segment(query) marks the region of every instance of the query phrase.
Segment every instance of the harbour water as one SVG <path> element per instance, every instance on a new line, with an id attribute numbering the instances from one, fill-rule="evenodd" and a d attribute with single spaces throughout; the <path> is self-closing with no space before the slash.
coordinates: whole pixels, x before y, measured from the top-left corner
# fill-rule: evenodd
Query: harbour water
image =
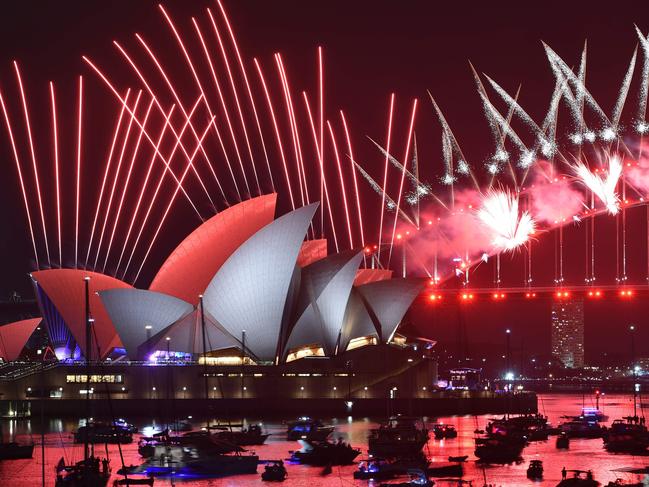
<path id="1" fill-rule="evenodd" d="M 649 456 L 615 455 L 605 452 L 601 439 L 572 439 L 568 451 L 555 449 L 554 436 L 547 441 L 531 443 L 523 452 L 523 462 L 511 465 L 480 467 L 473 456 L 475 429 L 483 429 L 491 415 L 427 418 L 432 421 L 456 425 L 458 438 L 443 440 L 430 439 L 424 451 L 433 461 L 445 462 L 449 456 L 470 455 L 465 467 L 465 479 L 472 480 L 475 487 L 481 487 L 486 483 L 496 486 L 555 485 L 561 480 L 561 470 L 564 466 L 568 469 L 592 470 L 596 479 L 605 484 L 618 478 L 628 481 L 640 480 L 637 476 L 613 471 L 623 467 L 643 467 L 649 464 Z M 30 441 L 30 435 L 36 444 L 33 460 L 0 461 L 0 486 L 5 487 L 41 486 L 41 460 L 39 418 L 35 417 L 30 420 L 5 421 L 3 425 L 3 437 L 14 436 L 20 441 Z M 45 450 L 46 486 L 54 485 L 54 467 L 62 456 L 68 461 L 77 461 L 83 457 L 82 446 L 73 444 L 71 433 L 78 423 L 71 419 L 51 419 L 46 421 Z M 287 465 L 288 477 L 284 485 L 305 487 L 366 486 L 368 481 L 353 480 L 352 475 L 357 466 L 333 467 L 333 472 L 327 476 L 321 476 L 321 468 L 289 464 Z M 261 422 L 265 430 L 272 434 L 264 446 L 252 447 L 262 460 L 285 459 L 289 457 L 289 450 L 299 449 L 299 444 L 285 440 L 286 427 L 282 420 L 276 419 L 268 421 L 261 417 L 250 418 L 246 422 Z M 562 421 L 561 416 L 578 414 L 582 406 L 594 406 L 594 399 L 588 396 L 561 394 L 539 395 L 539 412 L 548 416 L 553 425 Z M 341 417 L 343 418 L 321 418 L 336 427 L 334 438 L 340 437 L 367 453 L 367 434 L 370 429 L 378 426 L 379 418 Z M 260 464 L 258 474 L 217 479 L 175 481 L 188 487 L 211 486 L 244 486 L 263 485 L 260 475 L 264 468 Z M 621 395 L 604 395 L 600 401 L 600 409 L 609 417 L 609 421 L 633 413 L 632 398 Z M 534 459 L 542 460 L 545 469 L 543 482 L 532 482 L 526 478 L 527 464 Z M 125 465 L 140 463 L 136 440 L 139 435 L 134 435 L 134 443 L 121 446 Z M 115 472 L 121 463 L 117 445 L 110 445 L 109 450 L 112 468 Z M 149 418 L 126 418 L 141 428 L 152 423 Z M 170 479 L 156 479 L 155 486 L 173 485 Z M 104 445 L 96 445 L 97 455 L 104 456 Z"/>

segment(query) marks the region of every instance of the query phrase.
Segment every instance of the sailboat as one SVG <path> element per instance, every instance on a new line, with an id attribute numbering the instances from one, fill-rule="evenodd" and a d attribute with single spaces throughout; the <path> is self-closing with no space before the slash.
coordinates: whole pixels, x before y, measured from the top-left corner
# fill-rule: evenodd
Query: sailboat
<path id="1" fill-rule="evenodd" d="M 628 416 L 614 421 L 603 437 L 606 450 L 610 452 L 637 453 L 644 453 L 649 447 L 649 432 L 645 424 L 645 416 L 639 417 L 637 413 L 637 409 L 638 389 L 635 382 L 636 377 L 634 335 L 635 326 L 630 327 L 631 335 L 632 361 L 633 375 L 633 416 Z"/>
<path id="2" fill-rule="evenodd" d="M 62 457 L 56 467 L 56 476 L 55 487 L 105 487 L 111 475 L 110 462 L 108 458 L 101 459 L 94 454 L 94 447 L 91 447 L 87 433 L 84 437 L 84 459 L 71 465 L 67 465 Z M 91 327 L 94 320 L 91 318 L 89 302 L 89 277 L 85 277 L 85 314 L 86 352 L 85 356 L 86 366 L 86 379 L 88 386 L 91 374 L 91 362 L 92 346 Z M 86 425 L 90 419 L 90 395 L 88 392 L 86 402 Z"/>

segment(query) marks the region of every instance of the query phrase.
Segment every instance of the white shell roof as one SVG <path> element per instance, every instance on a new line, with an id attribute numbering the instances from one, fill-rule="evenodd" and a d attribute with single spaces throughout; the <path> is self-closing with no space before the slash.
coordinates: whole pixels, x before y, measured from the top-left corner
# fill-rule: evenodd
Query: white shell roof
<path id="1" fill-rule="evenodd" d="M 196 310 L 169 326 L 153 337 L 147 347 L 150 351 L 159 350 L 166 350 L 167 344 L 167 338 L 169 338 L 169 350 L 176 352 L 181 352 L 199 354 L 203 353 L 202 325 L 200 319 L 200 310 Z M 205 325 L 206 345 L 205 350 L 210 351 L 236 347 L 240 348 L 239 342 L 232 337 L 207 313 L 205 313 Z"/>
<path id="2" fill-rule="evenodd" d="M 425 281 L 421 279 L 391 279 L 389 280 L 379 281 L 360 286 L 356 288 L 362 297 L 370 315 L 374 315 L 380 326 L 380 337 L 383 342 L 389 342 L 411 304 L 424 287 Z"/>
<path id="3" fill-rule="evenodd" d="M 362 252 L 350 251 L 333 255 L 304 268 L 302 273 L 300 299 L 298 300 L 297 313 L 298 319 L 294 326 L 287 344 L 286 351 L 305 344 L 320 343 L 328 356 L 335 353 L 347 304 L 359 264 L 362 258 Z"/>
<path id="4" fill-rule="evenodd" d="M 356 338 L 371 336 L 375 336 L 380 339 L 379 333 L 357 289 L 355 287 L 351 292 L 342 327 L 339 348 L 339 353 L 346 351 L 350 341 Z"/>
<path id="5" fill-rule="evenodd" d="M 246 348 L 260 360 L 274 361 L 276 357 L 286 301 L 298 255 L 308 227 L 317 207 L 317 202 L 286 214 L 261 229 L 240 246 L 228 259 L 210 282 L 204 294 L 205 308 L 220 325 L 238 340 L 246 330 Z"/>
<path id="6" fill-rule="evenodd" d="M 178 298 L 161 293 L 151 291 L 135 289 L 113 289 L 98 292 L 99 296 L 113 323 L 130 359 L 134 360 L 138 358 L 138 347 L 160 331 L 191 313 L 193 309 L 192 305 Z"/>

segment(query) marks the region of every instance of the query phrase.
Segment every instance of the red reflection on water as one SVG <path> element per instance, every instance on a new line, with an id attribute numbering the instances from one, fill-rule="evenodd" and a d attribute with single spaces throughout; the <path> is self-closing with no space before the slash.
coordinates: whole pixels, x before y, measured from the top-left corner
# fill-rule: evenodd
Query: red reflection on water
<path id="1" fill-rule="evenodd" d="M 610 455 L 604 451 L 601 439 L 583 440 L 571 440 L 569 451 L 557 451 L 552 436 L 549 441 L 531 443 L 523 452 L 524 461 L 518 465 L 494 466 L 485 468 L 487 482 L 498 486 L 555 485 L 560 481 L 561 468 L 592 470 L 596 479 L 604 484 L 619 477 L 629 481 L 638 479 L 611 470 L 623 467 L 643 467 L 649 463 L 649 458 L 627 455 Z M 458 438 L 446 440 L 430 440 L 425 451 L 435 461 L 447 461 L 448 456 L 470 455 L 470 460 L 465 465 L 465 479 L 474 480 L 475 487 L 483 485 L 483 470 L 476 465 L 473 455 L 474 430 L 483 429 L 491 415 L 432 418 L 428 420 L 456 425 Z M 81 447 L 73 444 L 70 432 L 76 427 L 73 421 L 49 420 L 46 438 L 46 485 L 54 485 L 54 466 L 63 455 L 67 461 L 79 460 L 83 454 Z M 333 474 L 321 478 L 319 468 L 296 465 L 287 465 L 289 476 L 285 485 L 304 487 L 331 487 L 343 485 L 367 486 L 367 481 L 353 481 L 352 474 L 356 466 L 334 467 Z M 2 487 L 23 487 L 41 484 L 40 448 L 36 447 L 33 460 L 8 461 L 0 463 L 0 477 Z M 549 416 L 553 424 L 560 422 L 562 415 L 578 414 L 582 406 L 594 406 L 595 397 L 582 399 L 581 395 L 546 394 L 539 396 L 539 411 Z M 285 441 L 285 427 L 281 421 L 264 422 L 264 428 L 272 434 L 266 445 L 253 448 L 261 459 L 286 459 L 290 451 L 300 448 L 298 443 Z M 335 438 L 339 436 L 366 451 L 368 429 L 378 426 L 376 420 L 364 418 L 340 418 L 328 421 L 336 426 Z M 600 396 L 600 408 L 612 420 L 632 413 L 632 399 L 628 395 Z M 260 476 L 263 466 L 258 469 L 259 474 L 221 479 L 182 482 L 183 487 L 216 486 L 261 486 Z M 31 420 L 6 422 L 3 433 L 5 437 L 16 435 L 19 440 L 29 440 L 31 427 L 37 428 L 38 418 Z M 531 483 L 526 477 L 527 464 L 534 459 L 542 459 L 545 469 L 544 482 Z M 122 447 L 126 464 L 140 463 L 136 442 Z M 119 455 L 116 446 L 109 446 L 113 470 L 119 469 Z M 169 480 L 156 479 L 156 486 L 172 486 Z M 97 445 L 97 452 L 103 452 L 103 446 Z M 38 443 L 40 436 L 34 435 L 34 441 Z"/>

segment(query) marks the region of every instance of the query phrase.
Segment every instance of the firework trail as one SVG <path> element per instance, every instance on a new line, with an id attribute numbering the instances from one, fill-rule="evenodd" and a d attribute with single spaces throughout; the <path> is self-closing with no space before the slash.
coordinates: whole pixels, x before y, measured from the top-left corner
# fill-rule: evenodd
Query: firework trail
<path id="1" fill-rule="evenodd" d="M 641 45 L 641 47 L 644 57 L 642 68 L 642 72 L 640 84 L 638 105 L 637 110 L 635 124 L 635 128 L 639 134 L 643 134 L 649 131 L 649 125 L 646 121 L 647 102 L 649 90 L 649 36 L 645 37 L 636 25 L 635 29 Z"/>
<path id="2" fill-rule="evenodd" d="M 397 206 L 396 203 L 383 189 L 363 168 L 360 164 L 355 161 L 353 161 L 356 168 L 369 184 L 372 189 L 383 198 L 385 198 L 386 202 L 384 206 L 386 209 L 395 210 Z M 400 208 L 399 211 L 399 215 L 406 221 L 412 225 L 416 226 L 414 221 Z"/>

